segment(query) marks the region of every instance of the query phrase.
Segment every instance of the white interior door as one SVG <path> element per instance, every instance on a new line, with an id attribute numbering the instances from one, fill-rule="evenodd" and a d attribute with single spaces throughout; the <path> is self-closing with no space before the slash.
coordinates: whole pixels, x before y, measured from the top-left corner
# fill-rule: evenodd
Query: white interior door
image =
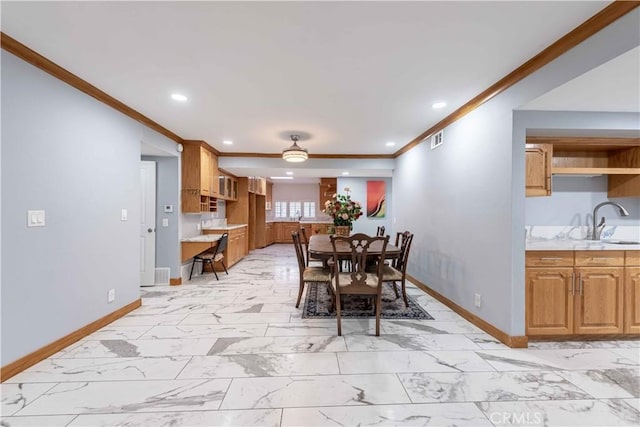
<path id="1" fill-rule="evenodd" d="M 141 161 L 140 169 L 141 191 L 140 239 L 140 283 L 144 286 L 149 286 L 154 284 L 155 278 L 155 244 L 156 236 L 155 232 L 156 226 L 156 163 L 152 161 Z"/>

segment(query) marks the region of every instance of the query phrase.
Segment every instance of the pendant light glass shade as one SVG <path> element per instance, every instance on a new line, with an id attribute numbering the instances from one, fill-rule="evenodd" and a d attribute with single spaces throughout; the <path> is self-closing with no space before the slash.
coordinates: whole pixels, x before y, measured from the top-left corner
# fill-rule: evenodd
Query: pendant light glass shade
<path id="1" fill-rule="evenodd" d="M 297 141 L 299 140 L 299 135 L 289 135 L 293 142 L 293 145 L 283 150 L 282 154 L 282 158 L 286 161 L 291 162 L 302 162 L 308 159 L 308 152 L 306 149 L 302 148 L 297 145 Z"/>

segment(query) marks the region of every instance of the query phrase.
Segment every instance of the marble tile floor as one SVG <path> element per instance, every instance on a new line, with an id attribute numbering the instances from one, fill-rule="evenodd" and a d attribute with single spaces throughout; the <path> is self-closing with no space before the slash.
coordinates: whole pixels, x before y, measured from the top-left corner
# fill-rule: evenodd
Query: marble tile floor
<path id="1" fill-rule="evenodd" d="M 528 349 L 509 349 L 412 285 L 408 290 L 436 320 L 382 320 L 381 337 L 373 337 L 374 319 L 343 319 L 344 336 L 337 337 L 335 320 L 301 318 L 301 309 L 295 309 L 298 273 L 292 245 L 275 245 L 252 253 L 217 281 L 212 275 L 201 276 L 181 286 L 144 288 L 142 307 L 2 384 L 1 426 L 351 426 L 355 425 L 438 426 L 638 426 L 640 422 L 640 341 L 556 342 L 533 342 Z"/>

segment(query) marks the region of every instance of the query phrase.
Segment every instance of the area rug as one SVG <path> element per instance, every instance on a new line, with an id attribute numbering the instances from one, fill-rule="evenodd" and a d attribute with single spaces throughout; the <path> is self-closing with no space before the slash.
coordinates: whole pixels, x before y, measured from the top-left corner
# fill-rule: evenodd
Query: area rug
<path id="1" fill-rule="evenodd" d="M 395 294 L 392 288 L 389 284 L 384 284 L 382 294 L 382 305 L 381 318 L 386 319 L 422 319 L 433 320 L 434 318 L 427 312 L 413 299 L 411 295 L 407 295 L 409 303 L 409 307 L 405 306 L 403 298 L 396 298 Z M 331 298 L 325 284 L 308 284 L 305 301 L 302 314 L 302 318 L 335 318 L 336 314 L 335 311 L 329 311 L 331 304 Z M 374 304 L 368 303 L 369 297 L 353 295 L 343 296 L 344 305 L 341 308 L 341 318 L 364 318 L 375 317 Z"/>

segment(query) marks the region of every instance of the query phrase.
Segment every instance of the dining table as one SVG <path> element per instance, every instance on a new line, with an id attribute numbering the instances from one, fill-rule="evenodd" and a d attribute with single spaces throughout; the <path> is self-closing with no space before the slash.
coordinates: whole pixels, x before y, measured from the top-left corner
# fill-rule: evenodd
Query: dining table
<path id="1" fill-rule="evenodd" d="M 310 237 L 308 249 L 310 258 L 321 260 L 325 263 L 333 257 L 333 246 L 331 242 L 330 235 L 324 234 L 316 234 Z M 346 241 L 336 241 L 336 250 L 337 254 L 340 259 L 348 259 L 351 255 L 351 247 Z M 401 254 L 401 249 L 393 245 L 388 243 L 386 248 L 385 259 L 391 259 L 398 258 Z M 383 243 L 380 241 L 374 241 L 368 249 L 368 256 L 374 257 L 381 255 Z"/>

